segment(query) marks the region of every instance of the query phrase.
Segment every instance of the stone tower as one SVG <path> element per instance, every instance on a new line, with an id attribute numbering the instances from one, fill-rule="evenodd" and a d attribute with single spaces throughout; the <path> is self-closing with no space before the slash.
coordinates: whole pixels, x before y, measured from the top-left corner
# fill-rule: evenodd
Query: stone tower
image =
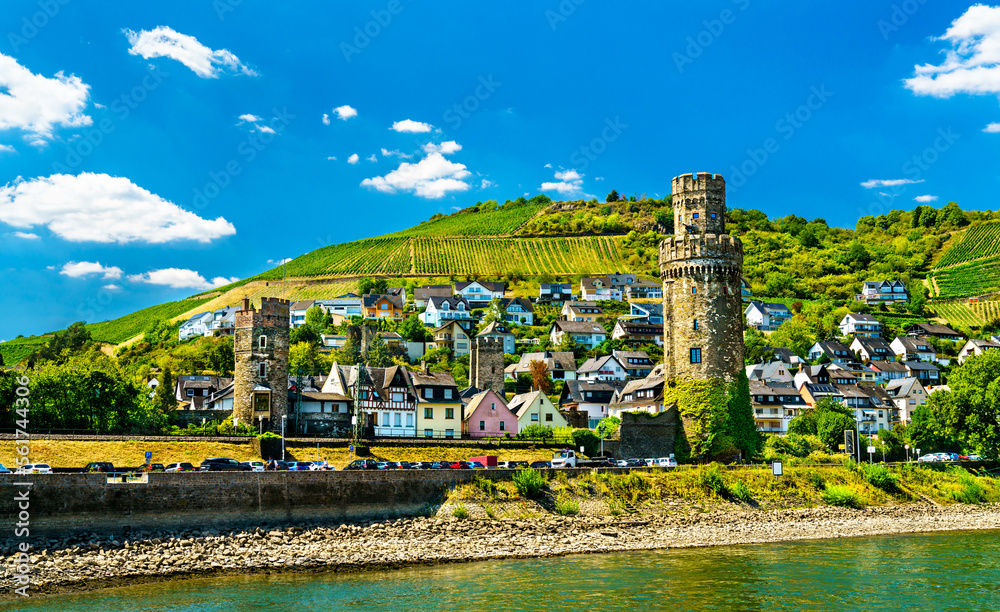
<path id="1" fill-rule="evenodd" d="M 474 339 L 470 355 L 470 385 L 482 391 L 490 389 L 504 398 L 504 358 L 503 339 L 494 337 L 479 337 Z"/>
<path id="2" fill-rule="evenodd" d="M 659 244 L 659 260 L 664 296 L 664 362 L 666 379 L 681 378 L 735 380 L 744 366 L 743 315 L 740 282 L 742 275 L 743 253 L 741 240 L 725 234 L 726 193 L 723 176 L 706 173 L 680 175 L 672 180 L 672 202 L 675 220 L 675 235 Z"/>
<path id="3" fill-rule="evenodd" d="M 234 346 L 235 357 L 234 384 L 234 408 L 233 415 L 243 423 L 258 425 L 262 417 L 265 430 L 281 431 L 281 418 L 288 414 L 289 301 L 277 298 L 262 297 L 260 310 L 255 310 L 249 300 L 244 298 L 241 309 L 236 312 Z"/>

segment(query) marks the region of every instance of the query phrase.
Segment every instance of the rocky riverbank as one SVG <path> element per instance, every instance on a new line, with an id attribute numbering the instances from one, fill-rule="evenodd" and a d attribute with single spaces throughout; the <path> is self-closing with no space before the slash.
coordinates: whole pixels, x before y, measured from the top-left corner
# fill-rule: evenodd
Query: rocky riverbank
<path id="1" fill-rule="evenodd" d="M 725 545 L 954 530 L 1000 530 L 1000 504 L 935 506 L 911 504 L 854 510 L 826 507 L 766 511 L 720 510 L 705 513 L 681 511 L 663 515 L 546 517 L 526 519 L 498 519 L 417 518 L 378 522 L 278 527 L 225 531 L 144 532 L 129 541 L 83 534 L 63 539 L 36 542 L 30 558 L 31 594 L 47 594 L 86 590 L 169 579 L 217 575 L 298 571 L 355 571 L 391 568 L 409 565 L 684 547 Z M 2 598 L 12 598 L 17 567 L 14 549 L 3 548 Z"/>

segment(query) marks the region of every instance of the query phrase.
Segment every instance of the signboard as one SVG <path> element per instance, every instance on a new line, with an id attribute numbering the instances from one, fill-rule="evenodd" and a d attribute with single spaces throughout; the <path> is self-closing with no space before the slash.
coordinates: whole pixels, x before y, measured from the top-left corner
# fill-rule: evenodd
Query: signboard
<path id="1" fill-rule="evenodd" d="M 867 449 L 868 454 L 874 454 L 876 451 L 876 447 L 874 446 L 868 446 Z"/>
<path id="2" fill-rule="evenodd" d="M 778 461 L 774 461 L 772 464 L 772 472 L 775 477 L 783 475 L 783 469 L 782 462 Z"/>
<path id="3" fill-rule="evenodd" d="M 145 451 L 145 460 L 147 464 L 151 461 L 153 452 L 149 451 Z"/>
<path id="4" fill-rule="evenodd" d="M 839 444 L 838 447 L 839 450 L 845 450 L 845 444 Z"/>

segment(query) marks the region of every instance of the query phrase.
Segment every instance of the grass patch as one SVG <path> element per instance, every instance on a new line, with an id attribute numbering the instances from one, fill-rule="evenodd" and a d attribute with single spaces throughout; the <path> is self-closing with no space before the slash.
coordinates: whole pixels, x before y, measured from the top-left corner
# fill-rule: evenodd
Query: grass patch
<path id="1" fill-rule="evenodd" d="M 456 518 L 462 520 L 469 518 L 469 513 L 467 507 L 462 503 L 458 503 L 452 511 L 452 515 Z"/>
<path id="2" fill-rule="evenodd" d="M 866 504 L 856 492 L 846 486 L 828 485 L 822 494 L 822 499 L 827 505 L 859 509 L 864 508 Z"/>
<path id="3" fill-rule="evenodd" d="M 555 513 L 561 516 L 575 516 L 580 514 L 579 503 L 570 500 L 564 499 L 562 500 L 558 500 L 555 505 Z"/>
<path id="4" fill-rule="evenodd" d="M 739 480 L 730 488 L 730 492 L 733 498 L 744 503 L 752 504 L 754 501 L 752 492 L 748 485 L 741 480 Z"/>
<path id="5" fill-rule="evenodd" d="M 865 481 L 872 486 L 888 493 L 896 493 L 898 490 L 898 476 L 890 471 L 886 466 L 875 464 L 860 464 L 859 469 L 860 473 Z"/>
<path id="6" fill-rule="evenodd" d="M 513 476 L 513 481 L 518 493 L 523 497 L 530 499 L 537 499 L 541 497 L 547 485 L 546 478 L 538 471 L 531 468 L 520 470 Z"/>

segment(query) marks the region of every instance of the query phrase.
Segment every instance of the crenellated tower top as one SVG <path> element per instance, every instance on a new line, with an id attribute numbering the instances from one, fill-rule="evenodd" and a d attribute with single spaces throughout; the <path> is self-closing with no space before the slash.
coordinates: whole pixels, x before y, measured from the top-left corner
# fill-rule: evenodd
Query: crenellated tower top
<path id="1" fill-rule="evenodd" d="M 672 203 L 675 215 L 675 236 L 712 234 L 725 235 L 725 218 L 726 204 L 725 181 L 722 174 L 698 173 L 681 175 L 672 179 Z"/>

